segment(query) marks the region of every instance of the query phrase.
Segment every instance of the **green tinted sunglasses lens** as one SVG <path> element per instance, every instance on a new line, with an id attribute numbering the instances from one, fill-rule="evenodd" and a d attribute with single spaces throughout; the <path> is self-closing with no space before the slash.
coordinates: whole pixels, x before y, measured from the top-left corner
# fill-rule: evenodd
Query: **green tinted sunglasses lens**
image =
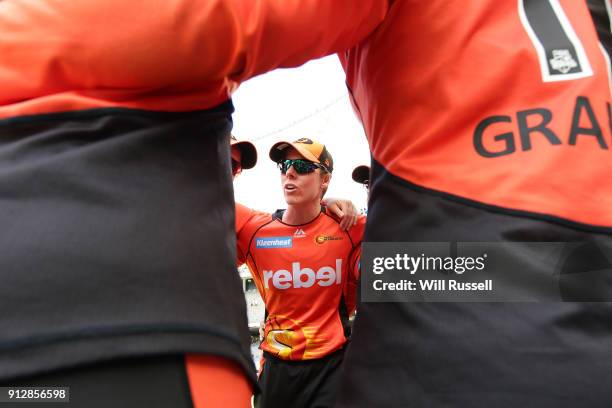
<path id="1" fill-rule="evenodd" d="M 305 174 L 309 173 L 313 171 L 318 167 L 313 163 L 303 160 L 296 160 L 293 165 L 295 169 L 298 174 Z"/>
<path id="2" fill-rule="evenodd" d="M 297 159 L 291 160 L 290 158 L 279 163 L 279 168 L 282 174 L 286 174 L 289 168 L 292 166 L 298 174 L 307 174 L 312 172 L 319 167 L 318 165 L 309 161 L 301 159 Z"/>

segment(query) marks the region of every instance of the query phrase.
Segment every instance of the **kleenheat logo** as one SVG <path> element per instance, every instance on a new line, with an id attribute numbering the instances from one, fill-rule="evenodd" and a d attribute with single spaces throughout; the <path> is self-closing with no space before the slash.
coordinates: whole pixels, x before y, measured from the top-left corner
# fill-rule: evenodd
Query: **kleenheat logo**
<path id="1" fill-rule="evenodd" d="M 292 236 L 285 236 L 283 237 L 276 237 L 256 238 L 256 248 L 262 249 L 281 248 L 292 248 Z"/>
<path id="2" fill-rule="evenodd" d="M 315 242 L 320 245 L 321 245 L 328 241 L 336 241 L 341 240 L 344 238 L 341 236 L 336 236 L 321 234 L 320 234 L 315 237 Z"/>

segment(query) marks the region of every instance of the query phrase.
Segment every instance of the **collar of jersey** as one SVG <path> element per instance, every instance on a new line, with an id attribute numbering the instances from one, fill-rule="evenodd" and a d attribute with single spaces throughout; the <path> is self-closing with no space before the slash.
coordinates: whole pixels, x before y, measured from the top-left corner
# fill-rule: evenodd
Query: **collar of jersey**
<path id="1" fill-rule="evenodd" d="M 286 209 L 279 209 L 275 211 L 272 215 L 273 220 L 275 220 L 279 222 L 284 225 L 294 227 L 304 226 L 312 223 L 319 219 L 323 213 L 326 213 L 325 208 L 326 207 L 321 206 L 321 211 L 311 220 L 305 223 L 299 224 L 289 224 L 282 221 L 282 217 Z"/>

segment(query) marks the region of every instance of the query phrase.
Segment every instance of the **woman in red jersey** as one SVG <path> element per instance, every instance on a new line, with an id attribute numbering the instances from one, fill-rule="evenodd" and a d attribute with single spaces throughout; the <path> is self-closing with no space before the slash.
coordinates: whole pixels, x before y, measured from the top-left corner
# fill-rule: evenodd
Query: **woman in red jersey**
<path id="1" fill-rule="evenodd" d="M 270 156 L 278 164 L 281 171 L 281 182 L 287 206 L 287 210 L 280 210 L 273 214 L 256 214 L 247 221 L 238 235 L 238 255 L 240 260 L 247 263 L 266 306 L 266 323 L 261 347 L 264 352 L 264 361 L 258 381 L 262 392 L 256 399 L 256 406 L 261 407 L 331 407 L 335 401 L 337 380 L 347 338 L 348 315 L 353 307 L 346 302 L 348 288 L 356 289 L 348 283 L 355 279 L 352 258 L 358 249 L 363 231 L 364 219 L 360 218 L 358 225 L 345 232 L 321 205 L 321 199 L 328 187 L 333 169 L 333 159 L 323 144 L 304 138 L 291 143 L 280 142 L 271 147 Z"/>

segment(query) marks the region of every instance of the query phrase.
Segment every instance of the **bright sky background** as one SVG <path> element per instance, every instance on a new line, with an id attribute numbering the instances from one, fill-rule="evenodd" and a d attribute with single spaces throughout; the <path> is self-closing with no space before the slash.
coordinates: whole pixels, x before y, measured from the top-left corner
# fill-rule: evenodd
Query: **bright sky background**
<path id="1" fill-rule="evenodd" d="M 271 146 L 279 140 L 292 141 L 302 137 L 307 137 L 324 143 L 334 159 L 334 172 L 326 197 L 346 198 L 352 200 L 358 209 L 366 208 L 366 188 L 350 179 L 354 166 L 370 163 L 369 151 L 363 130 L 352 109 L 345 84 L 344 73 L 336 56 L 331 56 L 305 64 L 299 68 L 277 70 L 245 82 L 232 96 L 235 107 L 233 134 L 240 140 L 246 139 L 254 143 L 258 152 L 258 162 L 255 168 L 244 171 L 234 182 L 236 200 L 249 207 L 269 212 L 286 207 L 280 184 L 280 173 L 268 155 Z"/>

